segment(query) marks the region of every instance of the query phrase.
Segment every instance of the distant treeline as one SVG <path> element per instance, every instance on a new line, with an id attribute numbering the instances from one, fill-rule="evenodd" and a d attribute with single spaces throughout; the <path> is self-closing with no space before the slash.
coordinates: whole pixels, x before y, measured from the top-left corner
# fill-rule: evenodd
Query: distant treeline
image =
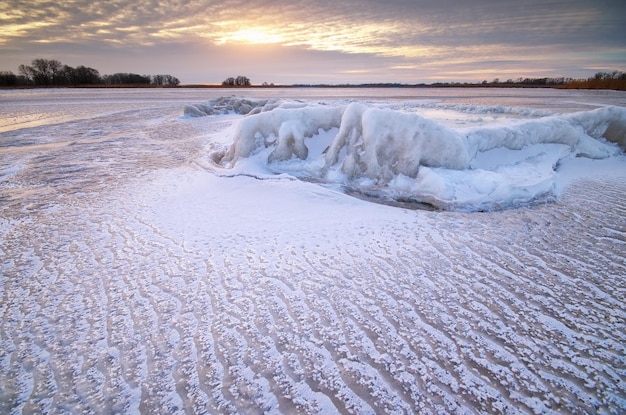
<path id="1" fill-rule="evenodd" d="M 471 86 L 494 87 L 548 87 L 559 88 L 582 89 L 603 89 L 626 90 L 626 73 L 621 71 L 614 71 L 612 72 L 598 72 L 592 77 L 580 79 L 560 77 L 530 78 L 524 78 L 510 79 L 503 81 L 497 78 L 490 82 L 486 80 L 479 83 L 436 83 L 427 86 L 438 87 Z"/>
<path id="2" fill-rule="evenodd" d="M 118 73 L 100 76 L 98 69 L 82 66 L 73 67 L 63 64 L 57 60 L 39 59 L 34 59 L 30 65 L 20 65 L 17 75 L 10 71 L 0 71 L 0 87 L 41 86 L 159 86 L 173 87 L 180 86 L 180 81 L 172 75 L 140 75 L 132 73 Z M 618 70 L 611 72 L 598 72 L 592 77 L 585 79 L 579 79 L 562 77 L 526 78 L 509 79 L 503 82 L 498 78 L 491 81 L 484 80 L 478 83 L 442 82 L 430 84 L 378 83 L 330 85 L 310 84 L 294 84 L 287 87 L 377 87 L 381 88 L 396 87 L 524 87 L 538 87 L 584 89 L 603 89 L 626 90 L 626 73 Z M 221 83 L 221 87 L 251 87 L 250 79 L 244 76 L 229 77 Z M 274 87 L 274 84 L 263 83 L 261 87 Z"/>
<path id="3" fill-rule="evenodd" d="M 590 89 L 603 89 L 622 90 L 626 90 L 626 73 L 621 71 L 615 71 L 611 72 L 597 72 L 594 77 L 583 80 L 573 80 L 564 86 L 567 88 Z"/>
<path id="4" fill-rule="evenodd" d="M 137 86 L 141 85 L 164 86 L 172 87 L 180 84 L 179 80 L 171 75 L 141 75 L 130 73 L 119 73 L 101 76 L 98 70 L 81 65 L 74 68 L 64 64 L 57 60 L 40 59 L 32 60 L 31 65 L 19 65 L 17 75 L 10 71 L 0 71 L 0 86 L 16 87 L 23 86 L 73 86 L 124 85 Z"/>
<path id="5" fill-rule="evenodd" d="M 562 77 L 528 78 L 521 77 L 516 79 L 509 79 L 502 82 L 498 77 L 492 81 L 485 80 L 477 83 L 464 82 L 441 82 L 430 84 L 423 83 L 417 84 L 391 83 L 340 84 L 325 85 L 305 84 L 290 85 L 294 87 L 337 87 L 356 88 L 360 87 L 377 88 L 448 87 L 498 87 L 503 88 L 510 87 L 525 88 L 538 87 L 559 88 L 582 89 L 603 89 L 626 90 L 626 72 L 614 71 L 612 72 L 598 72 L 592 77 L 585 79 L 579 79 Z"/>

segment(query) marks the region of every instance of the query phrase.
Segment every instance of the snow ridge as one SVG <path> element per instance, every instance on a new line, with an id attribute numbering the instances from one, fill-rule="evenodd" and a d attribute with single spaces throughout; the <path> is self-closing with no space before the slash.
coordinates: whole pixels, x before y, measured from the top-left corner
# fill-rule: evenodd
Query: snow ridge
<path id="1" fill-rule="evenodd" d="M 609 107 L 568 115 L 555 115 L 531 120 L 511 121 L 506 124 L 454 129 L 414 113 L 374 107 L 355 102 L 348 105 L 309 105 L 298 108 L 277 108 L 243 118 L 236 127 L 228 151 L 210 156 L 221 167 L 232 168 L 243 158 L 254 158 L 256 163 L 247 163 L 237 171 L 262 170 L 338 184 L 370 193 L 377 192 L 385 199 L 411 200 L 417 203 L 427 203 L 443 209 L 464 210 L 487 210 L 514 207 L 553 199 L 556 195 L 557 170 L 561 164 L 577 157 L 604 159 L 620 154 L 626 142 L 626 108 Z"/>

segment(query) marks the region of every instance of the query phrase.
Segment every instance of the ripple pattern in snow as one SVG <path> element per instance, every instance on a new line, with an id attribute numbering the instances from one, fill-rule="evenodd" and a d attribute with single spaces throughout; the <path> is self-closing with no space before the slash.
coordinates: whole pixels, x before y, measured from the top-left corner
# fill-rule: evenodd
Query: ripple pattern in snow
<path id="1" fill-rule="evenodd" d="M 207 141 L 231 126 L 232 119 L 222 115 L 208 121 L 179 119 L 180 108 L 136 111 L 2 133 L 1 139 L 30 143 L 1 150 L 0 221 L 0 413 L 468 413 L 624 413 L 626 409 L 626 182 L 623 169 L 613 169 L 610 175 L 585 177 L 566 189 L 556 203 L 481 213 L 415 211 L 369 203 L 288 175 L 262 176 L 216 174 L 199 167 Z"/>
<path id="2" fill-rule="evenodd" d="M 3 236 L 3 264 L 1 375 L 3 412 L 70 412 L 307 413 L 471 413 L 620 412 L 626 408 L 624 380 L 626 334 L 623 295 L 626 284 L 624 182 L 586 183 L 596 197 L 584 201 L 569 195 L 558 211 L 550 206 L 474 217 L 459 213 L 414 212 L 391 216 L 376 209 L 339 227 L 316 218 L 310 226 L 284 223 L 236 225 L 218 206 L 200 212 L 186 205 L 186 189 L 162 202 L 113 206 L 111 200 L 75 204 L 14 225 Z M 178 224 L 208 232 L 203 239 L 193 232 L 168 230 L 163 211 L 187 217 Z M 177 211 L 170 203 L 185 203 Z M 228 230 L 214 223 L 228 222 Z"/>

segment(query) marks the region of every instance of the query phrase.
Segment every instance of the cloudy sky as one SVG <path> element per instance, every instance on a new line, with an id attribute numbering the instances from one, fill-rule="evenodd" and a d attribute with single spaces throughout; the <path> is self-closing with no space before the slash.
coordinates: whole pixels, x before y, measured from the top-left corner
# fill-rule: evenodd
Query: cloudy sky
<path id="1" fill-rule="evenodd" d="M 120 72 L 175 75 L 184 83 L 219 83 L 229 76 L 246 75 L 256 84 L 330 83 L 474 81 L 552 76 L 588 77 L 599 71 L 626 70 L 626 0 L 620 0 L 332 0 L 20 0 L 1 0 L 0 5 L 0 69 L 16 72 L 19 64 L 30 64 L 34 58 L 56 59 L 71 66 L 85 65 L 98 69 L 102 75 Z"/>

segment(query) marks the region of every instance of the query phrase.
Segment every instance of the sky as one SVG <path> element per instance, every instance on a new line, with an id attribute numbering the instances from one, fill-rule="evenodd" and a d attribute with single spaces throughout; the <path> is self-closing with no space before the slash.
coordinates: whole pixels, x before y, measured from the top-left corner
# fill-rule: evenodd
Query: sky
<path id="1" fill-rule="evenodd" d="M 524 77 L 588 77 L 600 71 L 626 70 L 626 1 L 622 0 L 425 0 L 116 0 L 1 0 L 0 5 L 0 70 L 16 72 L 20 64 L 30 65 L 35 58 L 55 59 L 71 66 L 83 65 L 97 69 L 101 75 L 122 72 L 145 74 L 169 74 L 178 77 L 182 84 L 213 84 L 240 75 L 247 76 L 253 84 L 271 83 L 280 84 L 313 83 L 350 84 L 384 82 L 412 83 L 502 81 Z"/>

